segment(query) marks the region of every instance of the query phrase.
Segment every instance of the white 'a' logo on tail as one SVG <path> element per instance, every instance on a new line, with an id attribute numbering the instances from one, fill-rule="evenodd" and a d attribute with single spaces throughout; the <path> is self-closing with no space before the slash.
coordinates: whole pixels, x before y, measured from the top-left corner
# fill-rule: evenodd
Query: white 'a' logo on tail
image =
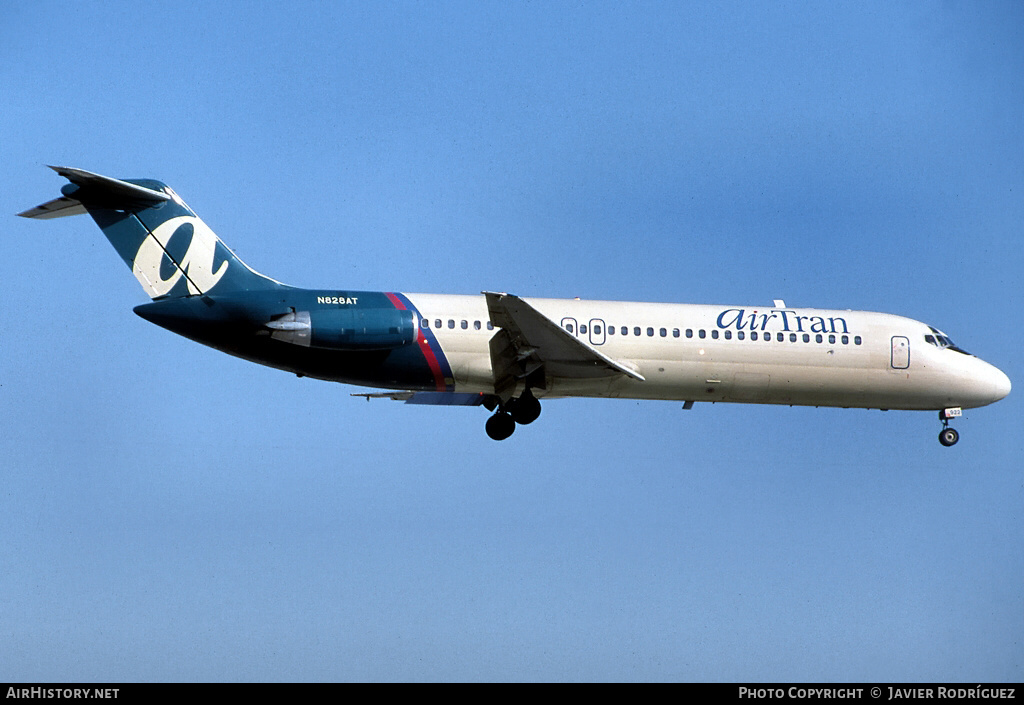
<path id="1" fill-rule="evenodd" d="M 222 277 L 228 269 L 229 261 L 224 261 L 215 273 L 213 269 L 217 237 L 205 223 L 195 216 L 178 216 L 161 223 L 144 240 L 133 261 L 133 273 L 152 299 L 168 294 L 187 271 L 186 279 L 189 295 L 207 293 Z M 173 234 L 184 224 L 190 224 L 193 230 L 192 239 L 184 256 L 168 279 L 161 278 L 161 265 L 166 255 L 166 248 Z"/>

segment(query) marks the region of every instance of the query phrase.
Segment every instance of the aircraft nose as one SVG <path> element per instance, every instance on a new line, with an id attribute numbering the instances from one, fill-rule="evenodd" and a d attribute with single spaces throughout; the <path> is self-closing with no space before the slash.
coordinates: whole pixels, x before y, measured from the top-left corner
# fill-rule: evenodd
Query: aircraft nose
<path id="1" fill-rule="evenodd" d="M 991 380 L 993 391 L 993 402 L 998 401 L 1006 397 L 1011 392 L 1011 382 L 1007 375 L 997 368 L 992 367 Z"/>
<path id="2" fill-rule="evenodd" d="M 984 406 L 994 403 L 1006 397 L 1011 389 L 1011 383 L 1006 374 L 991 364 L 976 357 L 971 357 L 962 361 L 967 366 L 962 370 L 965 374 L 961 379 L 964 384 L 961 394 L 964 408 L 970 408 Z"/>

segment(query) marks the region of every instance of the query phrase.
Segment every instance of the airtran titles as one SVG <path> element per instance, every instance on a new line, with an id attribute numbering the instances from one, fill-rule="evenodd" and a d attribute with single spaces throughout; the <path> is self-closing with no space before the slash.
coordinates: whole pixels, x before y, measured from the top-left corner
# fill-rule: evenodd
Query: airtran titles
<path id="1" fill-rule="evenodd" d="M 841 317 L 830 317 L 801 315 L 794 309 L 774 309 L 763 311 L 732 308 L 721 312 L 717 318 L 717 326 L 722 329 L 733 329 L 737 330 L 824 333 L 849 333 L 846 320 Z"/>

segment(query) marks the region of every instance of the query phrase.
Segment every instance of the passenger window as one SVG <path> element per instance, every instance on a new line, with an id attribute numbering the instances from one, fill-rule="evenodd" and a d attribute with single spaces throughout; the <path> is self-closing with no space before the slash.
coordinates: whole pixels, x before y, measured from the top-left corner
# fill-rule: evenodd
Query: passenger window
<path id="1" fill-rule="evenodd" d="M 693 330 L 691 329 L 686 329 L 686 330 L 685 334 L 687 338 L 692 338 L 693 336 Z"/>
<path id="2" fill-rule="evenodd" d="M 724 338 L 728 340 L 732 338 L 732 333 L 729 329 L 724 332 Z"/>
<path id="3" fill-rule="evenodd" d="M 740 340 L 744 340 L 746 334 L 742 331 L 738 331 L 737 334 L 737 338 Z"/>
<path id="4" fill-rule="evenodd" d="M 660 328 L 659 331 L 660 337 L 667 337 L 667 330 L 664 328 Z"/>
<path id="5" fill-rule="evenodd" d="M 678 328 L 674 328 L 673 331 L 673 337 L 675 338 L 679 338 L 680 336 L 680 331 Z"/>
<path id="6" fill-rule="evenodd" d="M 480 330 L 481 328 L 481 323 L 478 319 L 477 321 L 474 321 L 474 329 L 476 330 Z"/>
<path id="7" fill-rule="evenodd" d="M 785 338 L 784 334 L 782 332 L 778 332 L 777 335 L 777 341 L 780 342 L 784 342 Z"/>
<path id="8" fill-rule="evenodd" d="M 846 335 L 842 335 L 841 340 L 842 344 L 846 345 L 849 341 L 849 337 Z"/>
<path id="9" fill-rule="evenodd" d="M 756 331 L 752 331 L 750 335 L 752 341 L 757 341 L 758 339 L 758 334 Z"/>
<path id="10" fill-rule="evenodd" d="M 701 329 L 698 331 L 698 335 L 700 339 L 705 339 L 706 335 L 705 329 Z"/>
<path id="11" fill-rule="evenodd" d="M 718 339 L 719 337 L 719 332 L 716 328 L 711 331 L 711 335 L 712 339 Z"/>
<path id="12" fill-rule="evenodd" d="M 584 324 L 580 324 L 579 328 L 579 332 L 582 334 L 586 334 L 587 332 L 587 326 Z"/>
<path id="13" fill-rule="evenodd" d="M 461 328 L 464 330 L 468 330 L 468 321 L 466 320 L 462 320 L 461 323 Z"/>
<path id="14" fill-rule="evenodd" d="M 566 329 L 569 333 L 573 333 L 574 331 L 573 325 L 571 324 L 566 324 Z"/>
<path id="15" fill-rule="evenodd" d="M 434 323 L 434 327 L 439 329 L 442 328 L 442 323 L 441 319 L 435 319 Z"/>
<path id="16" fill-rule="evenodd" d="M 601 327 L 599 326 L 593 326 L 593 331 L 595 335 L 600 335 L 601 333 Z"/>
<path id="17" fill-rule="evenodd" d="M 828 340 L 830 344 L 834 344 L 836 342 L 836 338 L 835 335 L 830 334 L 828 338 Z"/>
<path id="18" fill-rule="evenodd" d="M 861 336 L 856 336 L 855 335 L 854 340 L 855 345 L 861 345 L 862 341 L 862 340 Z"/>
<path id="19" fill-rule="evenodd" d="M 641 334 L 641 328 L 639 327 L 634 327 L 633 329 L 635 337 L 636 336 L 640 336 Z"/>
<path id="20" fill-rule="evenodd" d="M 624 326 L 622 326 L 620 330 L 621 335 L 626 336 L 628 336 L 628 327 Z"/>
<path id="21" fill-rule="evenodd" d="M 429 328 L 429 320 L 427 319 L 422 319 L 421 323 L 424 328 Z"/>
<path id="22" fill-rule="evenodd" d="M 815 339 L 817 343 L 821 343 L 823 342 L 823 338 L 822 334 L 816 334 Z"/>
<path id="23" fill-rule="evenodd" d="M 802 339 L 804 343 L 809 343 L 810 341 L 810 335 L 806 333 L 802 334 Z"/>
<path id="24" fill-rule="evenodd" d="M 791 342 L 795 342 L 797 341 L 797 337 L 795 333 L 791 333 L 789 337 L 790 341 Z"/>
<path id="25" fill-rule="evenodd" d="M 492 322 L 488 321 L 486 324 L 487 331 L 488 330 L 493 330 L 494 328 L 494 326 Z"/>
<path id="26" fill-rule="evenodd" d="M 648 327 L 647 330 L 647 336 L 649 337 L 653 337 L 654 333 L 654 331 L 653 327 Z"/>
<path id="27" fill-rule="evenodd" d="M 454 329 L 455 327 L 455 323 L 454 319 L 449 319 L 448 322 L 448 328 L 450 329 Z"/>

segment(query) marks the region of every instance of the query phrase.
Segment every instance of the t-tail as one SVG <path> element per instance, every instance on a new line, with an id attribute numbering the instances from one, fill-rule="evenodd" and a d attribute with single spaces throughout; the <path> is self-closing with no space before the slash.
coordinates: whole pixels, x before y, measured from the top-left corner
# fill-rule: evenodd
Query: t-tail
<path id="1" fill-rule="evenodd" d="M 283 288 L 282 284 L 260 274 L 245 265 L 184 202 L 172 189 L 162 182 L 146 179 L 119 180 L 75 168 L 50 167 L 71 182 L 60 189 L 63 196 L 18 214 L 25 217 L 45 219 L 88 213 L 96 222 L 150 297 L 156 299 Z"/>

